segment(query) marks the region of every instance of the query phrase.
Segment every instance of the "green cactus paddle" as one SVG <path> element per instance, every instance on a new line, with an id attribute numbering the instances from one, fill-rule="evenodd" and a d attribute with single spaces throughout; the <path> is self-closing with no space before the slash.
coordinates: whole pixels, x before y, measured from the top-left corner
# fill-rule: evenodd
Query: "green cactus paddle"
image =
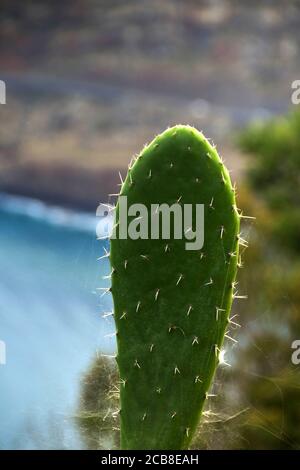
<path id="1" fill-rule="evenodd" d="M 137 226 L 144 222 L 143 228 L 139 227 L 142 238 L 124 239 L 124 225 L 120 217 L 120 198 L 117 206 L 115 235 L 111 241 L 112 290 L 118 349 L 117 361 L 120 373 L 121 429 L 121 448 L 126 449 L 187 449 L 199 419 L 216 368 L 221 347 L 228 326 L 238 259 L 239 215 L 236 208 L 234 191 L 228 173 L 216 151 L 200 132 L 189 126 L 180 125 L 167 130 L 146 146 L 129 170 L 119 195 L 127 197 L 128 208 L 135 204 L 143 204 L 151 215 L 151 204 L 179 204 L 183 211 L 186 204 L 192 204 L 194 212 L 197 204 L 204 204 L 204 246 L 200 249 L 187 248 L 187 237 L 196 227 L 183 227 L 181 239 L 177 237 L 175 229 L 170 231 L 170 239 L 164 238 L 161 229 L 156 239 L 146 238 L 146 227 L 151 225 L 151 216 L 133 214 L 128 220 Z"/>

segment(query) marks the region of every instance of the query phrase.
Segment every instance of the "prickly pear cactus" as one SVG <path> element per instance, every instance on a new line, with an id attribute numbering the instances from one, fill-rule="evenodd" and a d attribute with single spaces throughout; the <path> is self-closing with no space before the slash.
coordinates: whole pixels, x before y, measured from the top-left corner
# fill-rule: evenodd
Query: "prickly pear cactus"
<path id="1" fill-rule="evenodd" d="M 117 204 L 115 238 L 111 240 L 112 290 L 118 349 L 117 361 L 120 373 L 121 427 L 121 445 L 123 449 L 184 449 L 188 448 L 200 416 L 215 371 L 218 364 L 220 351 L 228 326 L 238 259 L 239 216 L 235 203 L 235 196 L 228 172 L 215 150 L 200 132 L 190 126 L 175 126 L 158 135 L 141 153 L 129 169 L 125 182 L 121 186 L 120 195 L 127 196 L 128 207 L 136 203 L 143 204 L 150 210 L 152 204 L 193 204 L 204 204 L 204 246 L 200 249 L 186 249 L 186 238 L 177 239 L 172 231 L 169 241 L 161 236 L 156 239 L 145 238 L 121 239 L 120 203 Z M 129 220 L 141 221 L 142 217 L 133 217 Z"/>

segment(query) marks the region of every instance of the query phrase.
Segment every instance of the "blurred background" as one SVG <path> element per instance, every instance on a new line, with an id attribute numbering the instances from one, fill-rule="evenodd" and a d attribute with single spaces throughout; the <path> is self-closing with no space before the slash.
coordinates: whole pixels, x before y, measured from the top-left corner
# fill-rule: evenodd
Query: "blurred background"
<path id="1" fill-rule="evenodd" d="M 124 174 L 131 157 L 159 132 L 176 123 L 193 125 L 214 141 L 237 183 L 239 206 L 245 214 L 257 219 L 245 219 L 242 231 L 250 246 L 243 255 L 244 267 L 239 274 L 239 292 L 249 298 L 235 301 L 233 312 L 237 324 L 233 336 L 238 343 L 225 344 L 227 361 L 232 366 L 219 369 L 212 392 L 217 395 L 208 401 L 203 421 L 193 444 L 194 448 L 223 449 L 300 449 L 300 367 L 292 362 L 292 342 L 300 338 L 300 108 L 291 103 L 292 82 L 300 78 L 300 1 L 212 0 L 89 0 L 24 2 L 2 0 L 0 26 L 0 79 L 6 83 L 6 104 L 0 106 L 0 338 L 6 344 L 7 364 L 0 366 L 0 449 L 45 449 L 108 448 L 118 445 L 118 419 L 116 413 L 117 375 L 114 364 L 105 356 L 115 352 L 112 317 L 101 318 L 112 306 L 110 296 L 101 297 L 97 289 L 106 285 L 102 278 L 109 270 L 107 259 L 98 260 L 109 248 L 107 242 L 96 239 L 96 209 L 99 203 L 111 201 L 109 194 L 117 192 L 118 172 Z"/>

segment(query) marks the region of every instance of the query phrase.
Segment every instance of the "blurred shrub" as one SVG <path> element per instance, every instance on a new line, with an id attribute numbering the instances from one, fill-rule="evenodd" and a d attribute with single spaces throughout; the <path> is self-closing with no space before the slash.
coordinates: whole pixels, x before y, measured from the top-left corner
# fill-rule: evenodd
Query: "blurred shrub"
<path id="1" fill-rule="evenodd" d="M 256 217 L 255 224 L 248 235 L 249 247 L 244 256 L 245 269 L 239 273 L 240 289 L 248 294 L 248 299 L 242 307 L 242 326 L 238 356 L 230 381 L 238 385 L 239 407 L 248 406 L 250 410 L 244 423 L 240 428 L 240 443 L 237 439 L 237 447 L 252 449 L 300 449 L 299 407 L 300 389 L 300 377 L 299 368 L 291 363 L 291 344 L 294 339 L 300 338 L 300 261 L 298 257 L 300 250 L 300 216 L 298 206 L 300 202 L 300 192 L 298 188 L 300 180 L 300 112 L 294 112 L 285 117 L 279 117 L 267 123 L 251 125 L 242 132 L 239 141 L 242 150 L 251 155 L 250 168 L 246 176 L 248 184 L 239 189 L 239 205 L 243 211 Z"/>
<path id="2" fill-rule="evenodd" d="M 251 168 L 248 174 L 249 181 L 252 187 L 263 197 L 274 214 L 274 220 L 272 228 L 273 237 L 280 245 L 293 251 L 300 252 L 300 215 L 299 211 L 300 199 L 300 112 L 296 111 L 282 117 L 275 118 L 266 123 L 255 123 L 244 130 L 238 140 L 241 149 L 252 155 Z"/>
<path id="3" fill-rule="evenodd" d="M 96 356 L 93 360 L 89 369 L 83 377 L 81 383 L 80 404 L 78 414 L 76 418 L 77 423 L 86 448 L 91 449 L 107 449 L 118 448 L 119 440 L 119 422 L 118 418 L 119 402 L 119 396 L 118 387 L 119 377 L 115 361 L 104 356 Z"/>

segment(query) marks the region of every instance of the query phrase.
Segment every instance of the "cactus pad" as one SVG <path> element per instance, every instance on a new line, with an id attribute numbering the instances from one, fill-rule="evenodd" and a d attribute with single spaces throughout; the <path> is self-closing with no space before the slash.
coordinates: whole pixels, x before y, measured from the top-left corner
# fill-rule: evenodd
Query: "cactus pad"
<path id="1" fill-rule="evenodd" d="M 129 169 L 125 182 L 121 186 L 120 196 L 127 196 L 128 207 L 136 203 L 143 204 L 150 210 L 152 204 L 204 205 L 204 243 L 202 249 L 186 250 L 186 238 L 177 239 L 172 231 L 168 240 L 160 236 L 156 239 L 145 238 L 125 239 L 120 238 L 120 203 L 117 204 L 115 237 L 111 240 L 112 290 L 118 349 L 117 361 L 120 374 L 121 428 L 121 445 L 123 449 L 187 449 L 200 417 L 207 393 L 219 360 L 219 354 L 228 325 L 238 258 L 239 215 L 236 208 L 234 192 L 229 175 L 216 150 L 199 131 L 189 126 L 175 126 L 158 135 L 140 154 Z"/>

